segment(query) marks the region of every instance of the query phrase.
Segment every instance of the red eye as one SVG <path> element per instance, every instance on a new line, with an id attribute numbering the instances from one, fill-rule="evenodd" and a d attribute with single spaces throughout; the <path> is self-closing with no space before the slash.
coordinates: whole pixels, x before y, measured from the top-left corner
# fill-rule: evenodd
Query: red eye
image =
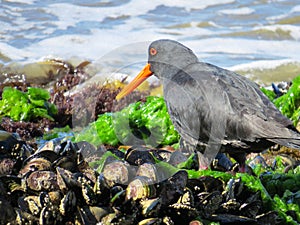
<path id="1" fill-rule="evenodd" d="M 157 50 L 154 48 L 150 48 L 150 55 L 154 56 L 155 55 L 157 54 Z"/>

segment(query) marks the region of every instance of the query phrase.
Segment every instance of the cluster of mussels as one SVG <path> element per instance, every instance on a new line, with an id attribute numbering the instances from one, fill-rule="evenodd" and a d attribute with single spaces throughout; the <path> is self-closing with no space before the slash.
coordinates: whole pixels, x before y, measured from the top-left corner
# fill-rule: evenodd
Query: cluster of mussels
<path id="1" fill-rule="evenodd" d="M 0 209 L 1 213 L 0 224 L 137 224 L 141 225 L 152 224 L 208 224 L 208 221 L 215 221 L 221 224 L 276 224 L 277 213 L 271 211 L 267 212 L 263 209 L 260 194 L 249 189 L 238 179 L 231 179 L 227 183 L 219 179 L 208 176 L 193 179 L 189 178 L 186 170 L 174 169 L 174 166 L 167 167 L 177 161 L 173 151 L 148 149 L 141 146 L 123 151 L 116 149 L 103 150 L 103 148 L 97 149 L 85 142 L 77 143 L 55 139 L 46 143 L 36 150 L 29 147 L 15 136 L 2 130 L 0 136 Z M 90 157 L 101 159 L 96 164 L 98 169 L 94 169 L 88 161 Z"/>

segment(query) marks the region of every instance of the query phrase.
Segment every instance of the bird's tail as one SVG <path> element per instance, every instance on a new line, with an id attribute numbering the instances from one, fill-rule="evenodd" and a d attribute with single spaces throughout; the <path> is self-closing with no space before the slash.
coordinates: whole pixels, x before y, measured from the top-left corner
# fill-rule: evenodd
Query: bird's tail
<path id="1" fill-rule="evenodd" d="M 296 137 L 298 138 L 277 138 L 267 139 L 270 141 L 278 144 L 281 145 L 285 146 L 289 148 L 298 149 L 300 150 L 300 137 Z"/>

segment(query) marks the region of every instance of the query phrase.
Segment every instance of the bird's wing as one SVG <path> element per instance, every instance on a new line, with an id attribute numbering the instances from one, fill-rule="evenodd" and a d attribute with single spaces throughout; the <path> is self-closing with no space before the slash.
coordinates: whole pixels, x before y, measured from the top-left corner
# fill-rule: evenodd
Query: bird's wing
<path id="1" fill-rule="evenodd" d="M 197 63 L 188 66 L 186 70 L 180 72 L 173 77 L 172 80 L 163 80 L 164 90 L 164 94 L 171 118 L 176 128 L 184 139 L 196 141 L 200 140 L 206 142 L 210 140 L 218 141 L 222 140 L 227 143 L 239 141 L 244 142 L 254 142 L 259 139 L 274 139 L 290 137 L 295 138 L 300 138 L 293 126 L 291 121 L 281 114 L 278 110 L 260 90 L 258 86 L 244 77 L 232 72 L 209 64 L 201 63 Z"/>

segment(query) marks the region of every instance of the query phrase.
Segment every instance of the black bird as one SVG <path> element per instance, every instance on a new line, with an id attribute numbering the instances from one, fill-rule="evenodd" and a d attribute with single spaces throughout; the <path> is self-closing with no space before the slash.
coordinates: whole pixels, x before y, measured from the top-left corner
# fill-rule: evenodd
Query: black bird
<path id="1" fill-rule="evenodd" d="M 201 168 L 207 167 L 219 151 L 228 153 L 232 157 L 244 168 L 246 155 L 251 152 L 260 152 L 277 143 L 288 147 L 300 149 L 300 134 L 289 119 L 283 115 L 263 93 L 255 83 L 236 73 L 204 62 L 200 62 L 194 53 L 190 49 L 178 42 L 171 40 L 162 39 L 152 42 L 149 47 L 148 63 L 136 78 L 122 90 L 116 98 L 119 99 L 130 93 L 148 77 L 153 74 L 162 81 L 164 98 L 172 121 L 181 138 L 180 148 L 200 152 Z"/>

